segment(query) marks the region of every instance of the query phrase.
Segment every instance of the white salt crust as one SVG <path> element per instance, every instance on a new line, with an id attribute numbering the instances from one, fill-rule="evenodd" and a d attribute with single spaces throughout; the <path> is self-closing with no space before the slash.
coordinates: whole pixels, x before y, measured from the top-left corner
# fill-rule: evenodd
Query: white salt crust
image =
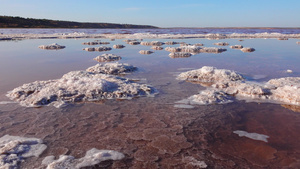
<path id="1" fill-rule="evenodd" d="M 245 131 L 237 130 L 232 132 L 239 135 L 239 137 L 245 137 L 255 140 L 267 142 L 269 141 L 267 140 L 269 137 L 269 136 L 261 134 L 255 133 L 249 133 Z"/>
<path id="2" fill-rule="evenodd" d="M 99 56 L 98 56 L 95 58 L 93 59 L 99 62 L 109 62 L 116 61 L 121 59 L 121 57 L 114 54 L 103 54 Z"/>
<path id="3" fill-rule="evenodd" d="M 59 45 L 56 43 L 52 43 L 54 44 L 46 45 L 40 45 L 39 48 L 41 49 L 52 50 L 56 50 L 65 48 L 65 46 Z"/>
<path id="4" fill-rule="evenodd" d="M 0 138 L 0 168 L 3 169 L 7 169 L 18 168 L 19 165 L 24 159 L 35 156 L 35 157 L 39 157 L 47 147 L 43 142 L 41 139 L 34 138 L 30 138 L 15 136 L 6 135 Z"/>
<path id="5" fill-rule="evenodd" d="M 56 107 L 61 107 L 69 103 L 91 101 L 97 101 L 105 99 L 130 99 L 134 97 L 145 96 L 153 96 L 157 91 L 149 85 L 144 84 L 140 84 L 133 82 L 128 79 L 110 75 L 107 74 L 118 74 L 135 70 L 136 68 L 128 64 L 110 63 L 98 64 L 87 69 L 87 71 L 73 71 L 64 75 L 59 79 L 44 81 L 37 81 L 20 86 L 8 92 L 7 96 L 12 100 L 19 102 L 21 106 L 32 107 L 39 107 L 45 105 L 52 105 Z"/>
<path id="6" fill-rule="evenodd" d="M 182 73 L 178 75 L 177 79 L 181 80 L 185 80 L 193 82 L 197 82 L 203 86 L 210 87 L 206 90 L 202 91 L 198 94 L 190 97 L 185 102 L 189 104 L 220 104 L 229 103 L 235 100 L 231 97 L 235 95 L 237 99 L 257 101 L 261 100 L 278 103 L 282 103 L 296 105 L 300 105 L 300 77 L 289 77 L 276 79 L 272 79 L 265 83 L 261 83 L 251 82 L 244 79 L 242 75 L 234 71 L 223 69 L 219 69 L 212 67 L 204 66 L 203 68 Z"/>

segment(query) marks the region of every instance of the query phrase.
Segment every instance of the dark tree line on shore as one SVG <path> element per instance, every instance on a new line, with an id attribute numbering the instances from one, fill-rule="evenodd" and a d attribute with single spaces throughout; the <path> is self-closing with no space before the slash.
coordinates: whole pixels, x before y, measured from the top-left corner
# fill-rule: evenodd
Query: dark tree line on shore
<path id="1" fill-rule="evenodd" d="M 149 25 L 141 25 L 123 24 L 103 23 L 95 23 L 83 22 L 63 21 L 44 19 L 40 19 L 26 18 L 18 17 L 4 16 L 0 16 L 0 28 L 135 28 L 146 29 L 157 28 L 157 27 Z"/>

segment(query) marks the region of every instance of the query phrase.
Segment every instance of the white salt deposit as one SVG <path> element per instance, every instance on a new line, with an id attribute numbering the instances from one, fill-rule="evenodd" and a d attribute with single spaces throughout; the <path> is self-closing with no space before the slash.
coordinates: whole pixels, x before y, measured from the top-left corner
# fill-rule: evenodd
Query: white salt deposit
<path id="1" fill-rule="evenodd" d="M 169 57 L 174 58 L 184 58 L 189 57 L 193 54 L 190 53 L 184 52 L 174 52 L 176 53 L 173 52 L 169 54 Z"/>
<path id="2" fill-rule="evenodd" d="M 97 101 L 105 99 L 130 99 L 134 97 L 143 96 L 150 96 L 156 93 L 155 89 L 145 84 L 141 84 L 135 83 L 125 78 L 103 74 L 98 74 L 96 73 L 102 73 L 101 66 L 97 66 L 88 70 L 98 72 L 94 73 L 86 71 L 73 71 L 66 74 L 60 79 L 44 81 L 37 81 L 23 85 L 14 89 L 14 90 L 8 92 L 7 96 L 12 100 L 19 102 L 21 106 L 33 107 L 37 107 L 45 105 L 52 105 L 56 107 L 60 107 L 68 103 L 80 102 L 87 101 Z M 121 72 L 115 68 L 109 69 L 109 66 L 107 70 L 104 68 L 103 72 L 108 71 L 110 73 L 116 73 Z"/>
<path id="3" fill-rule="evenodd" d="M 165 42 L 166 45 L 172 45 L 179 44 L 179 42 L 169 41 Z"/>
<path id="4" fill-rule="evenodd" d="M 96 48 L 92 47 L 88 48 L 83 48 L 83 50 L 88 51 L 100 51 L 98 52 L 104 51 L 108 51 L 112 49 L 113 48 L 102 46 L 98 47 L 94 47 Z"/>
<path id="5" fill-rule="evenodd" d="M 115 44 L 117 45 L 113 45 L 113 48 L 117 49 L 121 49 L 125 47 L 126 46 L 119 44 Z"/>
<path id="6" fill-rule="evenodd" d="M 189 45 L 189 46 L 171 47 L 166 47 L 165 50 L 171 52 L 180 52 L 193 53 L 195 54 L 200 53 L 220 53 L 225 51 L 227 50 L 222 48 L 208 47 L 202 47 L 193 45 Z"/>
<path id="7" fill-rule="evenodd" d="M 99 62 L 109 62 L 116 61 L 121 59 L 121 57 L 114 54 L 103 54 L 99 56 L 98 56 L 95 58 L 93 59 Z"/>
<path id="8" fill-rule="evenodd" d="M 254 48 L 246 47 L 245 47 L 240 50 L 243 52 L 254 52 L 256 50 Z"/>
<path id="9" fill-rule="evenodd" d="M 47 147 L 43 142 L 41 139 L 32 138 L 28 138 L 15 136 L 6 135 L 0 138 L 0 168 L 6 169 L 17 168 L 18 168 L 20 162 L 22 162 L 25 158 L 34 157 L 32 156 L 39 157 L 42 153 Z"/>
<path id="10" fill-rule="evenodd" d="M 293 73 L 293 71 L 289 69 L 285 71 L 288 73 Z"/>
<path id="11" fill-rule="evenodd" d="M 81 44 L 86 45 L 95 45 L 106 44 L 110 44 L 110 42 L 103 42 L 97 41 L 95 42 L 84 42 Z"/>
<path id="12" fill-rule="evenodd" d="M 161 46 L 165 44 L 162 42 L 156 41 L 148 42 L 144 41 L 140 43 L 141 45 L 148 46 Z"/>
<path id="13" fill-rule="evenodd" d="M 244 47 L 241 45 L 232 45 L 234 46 L 230 46 L 230 48 L 235 49 L 242 49 Z"/>
<path id="14" fill-rule="evenodd" d="M 266 140 L 270 137 L 269 136 L 261 134 L 255 133 L 249 133 L 245 131 L 237 130 L 232 132 L 239 135 L 239 137 L 243 137 L 243 136 L 251 139 L 261 141 L 268 142 L 268 140 Z"/>
<path id="15" fill-rule="evenodd" d="M 214 104 L 220 102 L 219 100 L 214 101 L 213 98 L 219 98 L 219 96 L 215 96 L 215 94 L 221 94 L 226 100 L 228 95 L 237 97 L 237 99 L 248 100 L 250 99 L 254 101 L 263 99 L 264 100 L 272 102 L 293 104 L 294 105 L 300 105 L 300 77 L 290 77 L 277 79 L 273 79 L 265 83 L 261 83 L 246 81 L 243 76 L 233 71 L 222 69 L 217 69 L 213 67 L 204 66 L 203 68 L 182 73 L 178 75 L 177 79 L 181 80 L 185 80 L 199 83 L 203 86 L 213 87 L 203 91 L 201 91 L 205 93 L 192 96 L 187 99 L 189 104 L 195 103 L 198 104 Z M 200 101 L 193 101 L 198 100 Z"/>
<path id="16" fill-rule="evenodd" d="M 139 53 L 142 54 L 152 54 L 153 52 L 154 51 L 146 50 L 140 50 Z"/>
<path id="17" fill-rule="evenodd" d="M 129 64 L 125 63 L 121 63 L 115 62 L 117 63 L 109 63 L 101 64 L 97 64 L 94 66 L 87 68 L 86 71 L 98 74 L 99 73 L 104 74 L 108 74 L 115 75 L 125 73 L 132 72 L 138 69 L 135 67 Z"/>
<path id="18" fill-rule="evenodd" d="M 77 159 L 76 160 L 73 156 L 61 155 L 58 160 L 54 160 L 52 156 L 46 158 L 48 159 L 44 160 L 44 165 L 47 165 L 47 169 L 59 169 L 66 168 L 79 169 L 85 167 L 91 167 L 102 162 L 102 161 L 111 160 L 120 160 L 124 158 L 124 154 L 121 153 L 116 151 L 110 150 L 99 150 L 94 148 L 88 151 L 87 151 L 85 156 L 81 158 Z"/>
<path id="19" fill-rule="evenodd" d="M 39 48 L 41 49 L 52 50 L 56 50 L 65 48 L 65 46 L 59 45 L 56 43 L 52 43 L 54 44 L 46 45 L 40 45 Z"/>
<path id="20" fill-rule="evenodd" d="M 156 50 L 163 50 L 163 47 L 159 46 L 152 46 L 151 49 Z"/>
<path id="21" fill-rule="evenodd" d="M 218 43 L 214 43 L 214 45 L 223 46 L 228 46 L 230 44 L 226 42 L 216 42 Z"/>

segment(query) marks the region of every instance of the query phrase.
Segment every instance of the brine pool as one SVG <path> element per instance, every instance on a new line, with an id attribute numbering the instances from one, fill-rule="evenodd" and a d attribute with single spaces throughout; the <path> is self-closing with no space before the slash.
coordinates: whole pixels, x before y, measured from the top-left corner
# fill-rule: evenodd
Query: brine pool
<path id="1" fill-rule="evenodd" d="M 122 39 L 34 39 L 17 41 L 0 41 L 0 137 L 7 134 L 15 136 L 33 137 L 42 139 L 48 147 L 40 157 L 31 157 L 21 163 L 21 168 L 39 168 L 44 157 L 52 155 L 58 158 L 61 154 L 70 155 L 79 158 L 92 148 L 114 150 L 124 154 L 125 158 L 119 161 L 110 161 L 101 163 L 92 168 L 199 168 L 196 163 L 205 162 L 208 168 L 281 168 L 285 167 L 296 168 L 300 167 L 300 106 L 283 105 L 270 103 L 263 103 L 240 101 L 227 104 L 215 105 L 196 105 L 190 109 L 178 108 L 174 107 L 174 103 L 197 93 L 205 88 L 197 84 L 176 80 L 177 75 L 188 70 L 201 68 L 203 66 L 213 66 L 220 69 L 227 69 L 236 71 L 244 75 L 250 80 L 262 82 L 275 78 L 300 76 L 300 45 L 295 44 L 299 39 L 280 40 L 274 39 L 228 39 L 215 40 L 203 39 L 173 39 L 172 41 L 194 44 L 203 43 L 205 47 L 220 47 L 228 50 L 219 54 L 206 53 L 200 53 L 187 58 L 170 58 L 166 50 L 156 50 L 150 55 L 140 55 L 139 50 L 150 50 L 151 46 L 133 45 L 126 44 Z M 23 84 L 43 80 L 58 79 L 66 73 L 76 70 L 83 70 L 98 63 L 92 58 L 105 53 L 117 54 L 123 58 L 118 63 L 128 63 L 138 67 L 138 71 L 125 75 L 126 78 L 140 79 L 144 83 L 149 84 L 160 92 L 154 97 L 141 97 L 128 100 L 107 100 L 91 103 L 78 103 L 59 108 L 48 106 L 37 108 L 23 107 L 16 103 L 11 103 L 9 99 L 5 96 L 7 92 Z M 100 52 L 88 52 L 81 49 L 87 47 L 95 47 L 100 45 L 92 46 L 82 45 L 83 42 L 90 42 L 97 40 L 111 43 L 103 46 L 111 47 L 112 51 Z M 255 48 L 255 52 L 247 53 L 224 46 L 214 46 L 215 42 L 227 42 L 231 45 L 239 45 Z M 267 142 L 247 137 L 241 137 L 234 132 L 238 130 L 269 136 Z M 38 48 L 39 45 L 46 45 L 56 43 L 67 47 L 61 50 L 43 50 Z M 170 39 L 143 39 L 143 41 L 170 41 Z M 122 44 L 127 47 L 121 49 L 112 48 L 114 44 Z M 164 45 L 161 47 L 178 47 L 179 45 Z"/>

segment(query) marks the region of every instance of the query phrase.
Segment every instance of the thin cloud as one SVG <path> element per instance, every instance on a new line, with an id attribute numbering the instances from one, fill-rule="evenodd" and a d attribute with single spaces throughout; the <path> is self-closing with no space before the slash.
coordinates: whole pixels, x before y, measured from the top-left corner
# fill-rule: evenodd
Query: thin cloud
<path id="1" fill-rule="evenodd" d="M 138 11 L 143 9 L 144 8 L 132 7 L 130 8 L 124 8 L 125 11 Z"/>

